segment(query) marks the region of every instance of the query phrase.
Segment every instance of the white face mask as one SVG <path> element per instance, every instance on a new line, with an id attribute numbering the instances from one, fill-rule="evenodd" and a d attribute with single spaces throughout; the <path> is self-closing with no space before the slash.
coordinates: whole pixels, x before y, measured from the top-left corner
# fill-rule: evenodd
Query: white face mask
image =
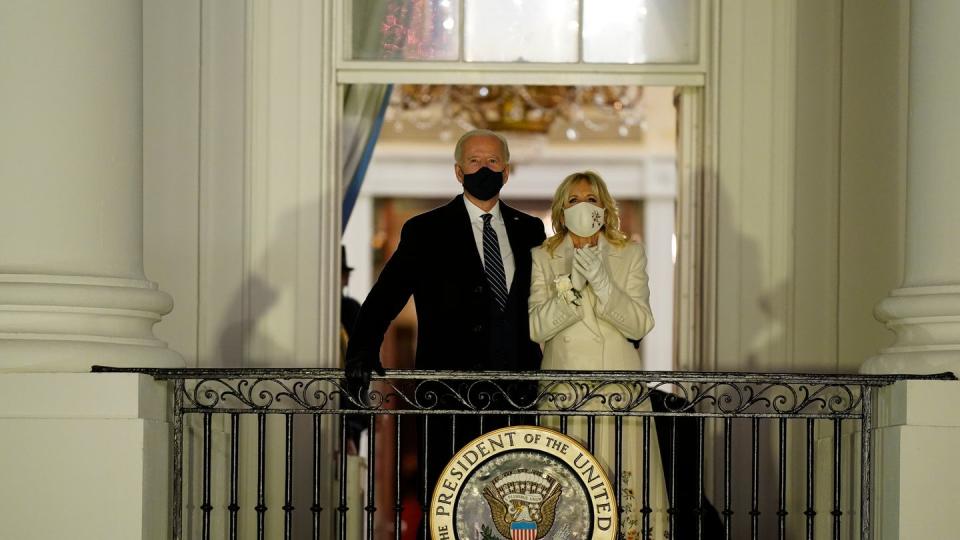
<path id="1" fill-rule="evenodd" d="M 564 210 L 564 222 L 567 228 L 573 233 L 582 237 L 589 237 L 596 233 L 603 226 L 605 209 L 595 206 L 589 202 L 581 202 L 570 207 Z"/>

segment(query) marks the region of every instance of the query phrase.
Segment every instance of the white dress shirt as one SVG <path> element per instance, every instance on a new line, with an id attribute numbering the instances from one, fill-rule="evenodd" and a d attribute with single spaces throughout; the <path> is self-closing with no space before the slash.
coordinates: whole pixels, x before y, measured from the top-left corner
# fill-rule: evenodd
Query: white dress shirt
<path id="1" fill-rule="evenodd" d="M 505 273 L 507 288 L 509 293 L 515 271 L 515 262 L 504 221 L 500 210 L 499 201 L 488 213 L 492 214 L 491 225 L 496 232 Z M 482 262 L 484 261 L 483 244 L 483 214 L 487 213 L 475 205 L 465 197 L 463 199 L 469 216 L 477 249 Z"/>

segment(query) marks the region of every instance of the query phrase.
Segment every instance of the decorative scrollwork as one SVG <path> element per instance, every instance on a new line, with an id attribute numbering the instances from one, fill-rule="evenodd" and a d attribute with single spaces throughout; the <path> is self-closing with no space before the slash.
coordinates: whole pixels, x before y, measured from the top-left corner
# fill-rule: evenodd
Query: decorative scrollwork
<path id="1" fill-rule="evenodd" d="M 548 413 L 602 412 L 606 414 L 646 415 L 651 414 L 816 416 L 829 417 L 859 415 L 865 386 L 832 381 L 820 382 L 813 380 L 789 381 L 753 379 L 749 380 L 653 380 L 631 377 L 629 373 L 617 373 L 607 378 L 577 377 L 583 373 L 572 373 L 566 378 L 554 375 L 541 381 L 533 377 L 503 375 L 481 379 L 435 376 L 419 378 L 376 378 L 368 389 L 350 387 L 338 372 L 333 371 L 330 376 L 298 377 L 293 373 L 288 377 L 224 377 L 184 378 L 183 401 L 185 408 L 200 410 L 270 411 L 297 410 L 330 412 L 395 410 L 415 412 L 459 412 Z"/>
<path id="2" fill-rule="evenodd" d="M 706 410 L 712 409 L 721 414 L 751 414 L 764 413 L 787 416 L 802 415 L 817 415 L 828 416 L 857 414 L 862 400 L 863 387 L 831 383 L 817 384 L 799 384 L 776 382 L 718 382 L 702 386 L 696 383 L 676 386 L 681 390 L 672 394 L 686 402 L 681 406 L 667 405 L 670 411 Z"/>

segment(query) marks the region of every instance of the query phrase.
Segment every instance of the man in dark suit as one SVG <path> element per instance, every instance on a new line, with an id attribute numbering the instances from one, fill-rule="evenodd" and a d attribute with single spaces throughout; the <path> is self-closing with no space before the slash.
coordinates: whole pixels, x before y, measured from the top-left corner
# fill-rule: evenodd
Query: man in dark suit
<path id="1" fill-rule="evenodd" d="M 412 294 L 415 300 L 418 323 L 416 369 L 486 370 L 491 369 L 523 370 L 539 368 L 540 356 L 539 346 L 529 340 L 527 305 L 531 266 L 530 249 L 541 244 L 545 238 L 542 221 L 512 208 L 499 201 L 499 190 L 509 179 L 509 152 L 505 140 L 493 132 L 477 130 L 465 134 L 457 144 L 455 171 L 458 181 L 464 185 L 464 193 L 443 206 L 412 218 L 403 226 L 399 246 L 387 263 L 363 304 L 352 335 L 347 355 L 349 370 L 380 368 L 379 352 L 385 331 Z M 492 214 L 491 225 L 496 233 L 507 287 L 507 302 L 503 309 L 496 305 L 495 288 L 488 280 L 484 265 L 483 214 Z"/>
<path id="2" fill-rule="evenodd" d="M 382 372 L 379 353 L 385 331 L 413 294 L 418 320 L 416 368 L 471 371 L 488 370 L 538 370 L 542 356 L 538 345 L 529 339 L 527 304 L 531 275 L 531 249 L 545 241 L 544 225 L 539 219 L 513 209 L 499 200 L 500 190 L 510 177 L 509 150 L 505 138 L 488 130 L 474 130 L 463 135 L 456 145 L 454 171 L 465 192 L 445 205 L 409 219 L 402 229 L 399 246 L 387 263 L 362 306 L 350 340 L 347 355 L 347 375 L 355 387 L 365 387 L 371 371 Z M 429 422 L 429 450 L 426 488 L 430 490 L 454 450 L 480 434 L 479 423 L 457 416 L 455 441 L 450 418 L 433 417 Z M 490 417 L 483 422 L 483 432 L 500 426 Z M 455 408 L 455 403 L 442 403 L 441 408 Z M 423 452 L 427 448 L 422 445 L 420 467 L 423 472 Z"/>

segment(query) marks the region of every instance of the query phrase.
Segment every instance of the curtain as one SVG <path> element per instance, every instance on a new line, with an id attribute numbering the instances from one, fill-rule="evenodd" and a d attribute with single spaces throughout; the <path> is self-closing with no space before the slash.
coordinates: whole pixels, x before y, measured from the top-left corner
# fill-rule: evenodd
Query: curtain
<path id="1" fill-rule="evenodd" d="M 343 165 L 344 196 L 342 214 L 342 231 L 345 230 L 363 182 L 377 140 L 382 126 L 384 117 L 391 93 L 392 85 L 348 85 L 345 92 L 342 135 L 344 160 Z"/>

